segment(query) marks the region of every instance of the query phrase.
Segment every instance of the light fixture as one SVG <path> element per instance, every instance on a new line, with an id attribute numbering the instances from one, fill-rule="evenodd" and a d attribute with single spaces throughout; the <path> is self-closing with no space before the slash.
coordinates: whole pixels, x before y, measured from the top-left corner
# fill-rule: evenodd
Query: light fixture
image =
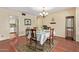
<path id="1" fill-rule="evenodd" d="M 48 14 L 48 13 L 45 9 L 45 7 L 43 7 L 43 10 L 40 14 L 40 16 L 44 17 L 43 18 L 47 16 Z"/>

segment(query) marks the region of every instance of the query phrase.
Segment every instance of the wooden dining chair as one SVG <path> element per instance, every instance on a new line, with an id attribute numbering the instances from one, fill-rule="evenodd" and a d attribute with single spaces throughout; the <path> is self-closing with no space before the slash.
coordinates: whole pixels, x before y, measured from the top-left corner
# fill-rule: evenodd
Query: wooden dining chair
<path id="1" fill-rule="evenodd" d="M 53 40 L 54 38 L 54 29 L 51 29 L 50 27 L 50 34 L 47 40 L 48 40 L 49 45 L 51 48 L 51 44 L 54 44 Z"/>
<path id="2" fill-rule="evenodd" d="M 31 33 L 31 29 L 26 29 L 25 34 L 26 39 L 30 39 L 28 37 Z"/>
<path id="3" fill-rule="evenodd" d="M 31 34 L 31 29 L 26 29 L 25 34 L 26 39 L 28 46 L 30 44 Z"/>
<path id="4" fill-rule="evenodd" d="M 34 43 L 36 45 L 34 46 L 36 50 L 37 41 L 36 30 L 37 29 L 31 29 L 31 35 L 30 44 Z"/>

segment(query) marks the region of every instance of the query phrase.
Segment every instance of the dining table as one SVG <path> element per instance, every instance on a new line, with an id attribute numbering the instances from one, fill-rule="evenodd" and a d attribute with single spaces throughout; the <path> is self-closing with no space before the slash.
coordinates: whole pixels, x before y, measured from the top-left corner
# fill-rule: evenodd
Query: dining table
<path id="1" fill-rule="evenodd" d="M 50 31 L 49 30 L 45 30 L 45 32 L 43 29 L 42 31 L 38 31 L 36 32 L 37 40 L 38 41 L 39 41 L 42 46 L 46 40 L 47 40 L 50 35 Z M 29 39 L 31 36 L 31 34 L 29 34 L 28 37 Z M 54 32 L 55 34 L 55 31 Z"/>
<path id="2" fill-rule="evenodd" d="M 42 46 L 44 43 L 50 35 L 50 31 L 40 31 L 36 33 L 37 35 L 37 41 L 39 41 Z"/>

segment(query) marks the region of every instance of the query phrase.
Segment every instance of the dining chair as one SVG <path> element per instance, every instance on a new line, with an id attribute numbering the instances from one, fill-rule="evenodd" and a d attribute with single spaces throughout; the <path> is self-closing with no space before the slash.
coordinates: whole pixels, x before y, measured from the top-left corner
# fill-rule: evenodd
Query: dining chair
<path id="1" fill-rule="evenodd" d="M 51 27 L 50 30 L 50 34 L 47 40 L 48 40 L 49 45 L 51 48 L 51 44 L 54 44 L 53 40 L 54 36 L 54 27 L 53 30 Z"/>
<path id="2" fill-rule="evenodd" d="M 26 29 L 25 33 L 26 39 L 29 39 L 30 33 L 31 35 L 31 29 Z"/>
<path id="3" fill-rule="evenodd" d="M 25 33 L 25 37 L 28 45 L 30 44 L 31 34 L 31 29 L 26 29 Z"/>
<path id="4" fill-rule="evenodd" d="M 34 48 L 35 47 L 36 50 L 37 40 L 36 29 L 34 28 L 35 29 L 31 29 L 31 35 L 30 42 L 31 46 L 33 42 L 35 44 Z"/>

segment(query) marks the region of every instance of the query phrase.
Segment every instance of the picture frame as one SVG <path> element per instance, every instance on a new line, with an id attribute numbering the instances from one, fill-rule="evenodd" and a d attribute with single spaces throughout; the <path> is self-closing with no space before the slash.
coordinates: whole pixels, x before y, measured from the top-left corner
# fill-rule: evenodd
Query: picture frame
<path id="1" fill-rule="evenodd" d="M 24 19 L 24 25 L 31 25 L 31 19 Z"/>

